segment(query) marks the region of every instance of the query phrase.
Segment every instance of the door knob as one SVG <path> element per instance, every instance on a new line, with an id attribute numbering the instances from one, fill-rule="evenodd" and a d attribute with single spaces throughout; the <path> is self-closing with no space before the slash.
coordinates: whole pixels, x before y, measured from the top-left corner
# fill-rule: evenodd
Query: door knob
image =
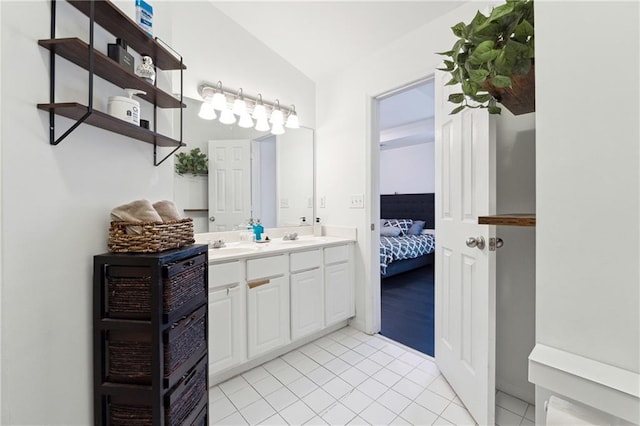
<path id="1" fill-rule="evenodd" d="M 210 216 L 209 219 L 210 222 L 214 222 L 216 220 L 214 216 Z"/>
<path id="2" fill-rule="evenodd" d="M 481 250 L 485 248 L 485 239 L 481 236 L 475 238 L 471 237 L 467 238 L 466 243 L 467 247 L 473 248 L 476 247 Z"/>

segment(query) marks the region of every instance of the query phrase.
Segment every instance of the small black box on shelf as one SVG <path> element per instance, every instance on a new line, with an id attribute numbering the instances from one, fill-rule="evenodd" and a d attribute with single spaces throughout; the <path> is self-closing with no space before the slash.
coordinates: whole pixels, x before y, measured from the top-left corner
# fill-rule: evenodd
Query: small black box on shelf
<path id="1" fill-rule="evenodd" d="M 134 59 L 132 55 L 126 51 L 127 45 L 125 41 L 117 37 L 115 44 L 108 43 L 108 55 L 109 57 L 123 66 L 133 73 L 134 71 Z"/>

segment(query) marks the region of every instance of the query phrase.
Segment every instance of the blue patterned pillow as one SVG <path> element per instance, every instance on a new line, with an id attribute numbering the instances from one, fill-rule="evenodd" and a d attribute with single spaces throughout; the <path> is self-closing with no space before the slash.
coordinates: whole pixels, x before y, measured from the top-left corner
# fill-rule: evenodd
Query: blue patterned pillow
<path id="1" fill-rule="evenodd" d="M 413 223 L 407 232 L 408 235 L 420 235 L 425 224 L 425 221 L 417 220 L 413 222 Z"/>
<path id="2" fill-rule="evenodd" d="M 407 235 L 409 229 L 412 225 L 414 220 L 410 219 L 388 219 L 385 224 L 384 226 L 391 227 L 396 227 L 401 229 L 400 237 L 401 236 L 403 236 Z"/>

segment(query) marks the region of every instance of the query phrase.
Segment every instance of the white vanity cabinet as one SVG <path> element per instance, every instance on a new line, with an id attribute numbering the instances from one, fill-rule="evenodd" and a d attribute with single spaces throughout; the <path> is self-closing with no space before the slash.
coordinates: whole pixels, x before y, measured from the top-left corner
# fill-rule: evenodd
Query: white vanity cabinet
<path id="1" fill-rule="evenodd" d="M 288 254 L 246 260 L 247 278 L 247 327 L 248 359 L 253 358 L 285 345 L 290 342 L 289 299 L 289 279 Z"/>
<path id="2" fill-rule="evenodd" d="M 351 243 L 343 245 L 324 248 L 324 287 L 325 295 L 324 299 L 325 319 L 325 325 L 326 327 L 349 318 L 354 315 L 354 296 L 352 264 L 351 259 L 352 247 Z"/>
<path id="3" fill-rule="evenodd" d="M 321 248 L 309 251 L 293 252 L 290 256 L 290 277 L 291 339 L 295 340 L 318 331 L 324 327 L 324 304 L 319 302 L 324 300 L 324 289 L 322 277 L 322 253 Z"/>
<path id="4" fill-rule="evenodd" d="M 238 261 L 209 265 L 209 294 L 208 315 L 209 321 L 208 325 L 209 343 L 209 374 L 213 374 L 238 365 L 246 360 L 246 311 L 245 288 L 242 284 L 244 280 L 242 265 L 241 261 Z"/>
<path id="5" fill-rule="evenodd" d="M 354 303 L 353 242 L 343 240 L 335 241 L 336 237 L 324 237 L 316 243 L 305 239 L 300 242 L 276 242 L 258 247 L 230 244 L 233 251 L 210 250 L 209 257 L 209 376 L 210 384 L 219 383 L 344 326 L 349 318 L 354 316 Z M 241 247 L 246 247 L 246 253 L 239 253 Z"/>

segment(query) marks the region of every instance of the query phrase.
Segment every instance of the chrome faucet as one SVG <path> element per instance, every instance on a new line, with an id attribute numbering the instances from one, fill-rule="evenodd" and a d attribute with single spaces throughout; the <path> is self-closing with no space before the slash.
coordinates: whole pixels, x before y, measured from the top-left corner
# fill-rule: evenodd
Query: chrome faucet
<path id="1" fill-rule="evenodd" d="M 220 240 L 214 241 L 209 243 L 210 248 L 214 248 L 214 249 L 218 248 L 222 248 L 226 246 L 225 242 L 221 239 Z"/>

